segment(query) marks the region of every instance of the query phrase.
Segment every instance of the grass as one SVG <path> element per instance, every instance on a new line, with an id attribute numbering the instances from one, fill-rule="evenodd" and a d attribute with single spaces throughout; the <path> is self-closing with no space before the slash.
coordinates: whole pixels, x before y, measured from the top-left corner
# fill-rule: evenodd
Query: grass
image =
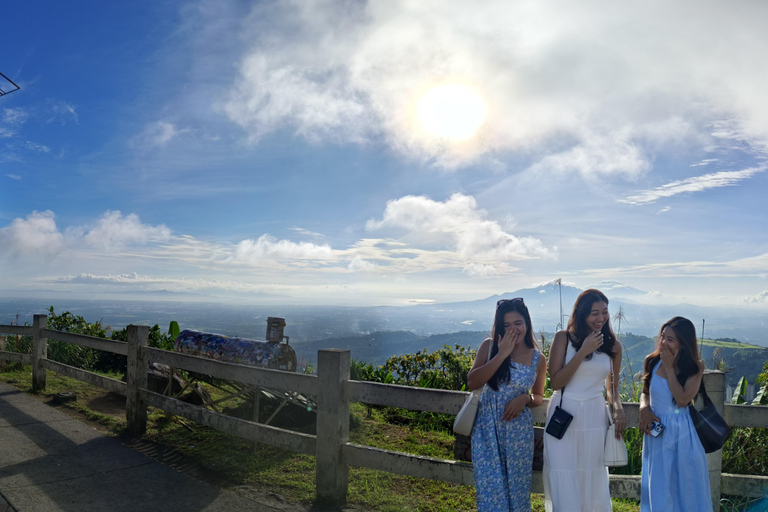
<path id="1" fill-rule="evenodd" d="M 203 469 L 202 474 L 235 492 L 247 493 L 249 489 L 256 488 L 262 493 L 276 493 L 295 503 L 310 504 L 315 501 L 315 459 L 310 455 L 298 454 L 262 444 L 254 446 L 250 442 L 171 416 L 160 410 L 150 409 L 147 432 L 140 442 L 161 446 L 178 454 L 190 464 Z M 348 505 L 358 509 L 397 512 L 413 511 L 426 512 L 475 511 L 475 492 L 474 487 L 396 475 L 364 468 L 350 467 Z M 352 403 L 350 423 L 350 442 L 437 458 L 453 459 L 453 436 L 445 432 L 391 424 L 386 421 L 386 409 L 373 408 L 369 417 L 367 406 Z M 77 394 L 77 400 L 63 405 L 65 410 L 92 423 L 111 436 L 125 436 L 125 418 L 96 412 L 85 405 L 95 398 L 105 394 L 104 390 L 48 371 L 46 390 L 36 396 L 44 401 L 60 392 L 68 391 Z M 16 365 L 0 374 L 1 380 L 31 394 L 31 374 L 29 367 L 21 368 Z M 614 510 L 620 512 L 636 512 L 639 508 L 637 503 L 630 500 L 614 500 Z M 243 416 L 249 413 L 242 402 L 235 401 L 227 413 Z M 532 499 L 533 511 L 544 511 L 543 495 L 533 494 Z"/>
<path id="2" fill-rule="evenodd" d="M 765 347 L 750 344 L 746 343 L 736 342 L 731 342 L 719 340 L 708 339 L 704 338 L 706 339 L 700 340 L 700 344 L 707 346 L 735 349 L 764 349 Z"/>

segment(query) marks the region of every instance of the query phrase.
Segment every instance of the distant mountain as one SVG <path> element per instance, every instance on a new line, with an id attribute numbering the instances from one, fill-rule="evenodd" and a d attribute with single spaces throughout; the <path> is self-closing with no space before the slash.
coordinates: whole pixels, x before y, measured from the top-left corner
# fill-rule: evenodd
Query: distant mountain
<path id="1" fill-rule="evenodd" d="M 465 331 L 447 334 L 440 334 L 428 336 L 419 336 L 407 331 L 397 331 L 393 332 L 377 332 L 365 335 L 323 339 L 323 340 L 297 342 L 292 344 L 299 360 L 307 362 L 317 360 L 317 350 L 332 348 L 350 349 L 351 358 L 371 364 L 382 365 L 388 358 L 396 355 L 413 354 L 420 351 L 433 352 L 447 345 L 452 347 L 456 344 L 477 348 L 487 335 L 483 332 Z"/>
<path id="2" fill-rule="evenodd" d="M 228 305 L 215 303 L 132 301 L 0 299 L 0 323 L 10 323 L 18 312 L 20 323 L 31 322 L 33 313 L 46 313 L 49 306 L 53 305 L 57 313 L 68 311 L 119 329 L 131 323 L 150 326 L 157 324 L 165 330 L 171 320 L 176 320 L 181 327 L 255 339 L 264 339 L 267 316 L 284 317 L 287 324 L 285 332 L 292 343 L 347 337 L 366 336 L 376 332 L 408 331 L 420 337 L 468 331 L 490 333 L 497 301 L 502 298 L 522 297 L 529 306 L 535 331 L 554 332 L 561 323 L 561 306 L 565 324 L 581 289 L 553 281 L 545 283 L 472 301 L 404 306 L 353 307 L 345 306 Z M 604 281 L 596 284 L 609 297 L 611 314 L 616 314 L 620 308 L 624 316 L 620 329 L 646 336 L 655 336 L 661 324 L 673 316 L 680 315 L 691 319 L 697 327 L 697 334 L 712 338 L 728 337 L 763 346 L 768 346 L 768 311 L 764 309 L 728 307 L 705 307 L 686 304 L 668 305 L 648 303 L 640 298 L 650 294 L 615 281 Z M 620 327 L 614 322 L 614 329 Z"/>

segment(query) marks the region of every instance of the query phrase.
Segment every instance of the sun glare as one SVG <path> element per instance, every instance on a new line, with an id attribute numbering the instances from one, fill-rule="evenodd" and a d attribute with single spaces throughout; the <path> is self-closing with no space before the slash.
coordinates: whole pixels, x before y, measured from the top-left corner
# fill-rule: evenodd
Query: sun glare
<path id="1" fill-rule="evenodd" d="M 486 114 L 486 106 L 480 95 L 473 88 L 460 84 L 444 84 L 435 87 L 426 92 L 417 103 L 417 117 L 429 133 L 435 136 L 458 141 L 466 140 L 472 137 L 485 120 Z"/>

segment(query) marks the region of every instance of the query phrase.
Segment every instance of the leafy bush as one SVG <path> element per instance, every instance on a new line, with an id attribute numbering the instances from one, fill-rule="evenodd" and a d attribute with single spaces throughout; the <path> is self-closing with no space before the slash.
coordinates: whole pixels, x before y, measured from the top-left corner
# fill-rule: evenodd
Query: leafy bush
<path id="1" fill-rule="evenodd" d="M 125 372 L 127 361 L 126 356 L 93 349 L 55 340 L 48 340 L 47 347 L 47 358 L 58 362 L 90 371 L 113 372 Z M 47 328 L 54 330 L 118 341 L 127 341 L 127 328 L 109 333 L 110 328 L 103 326 L 101 322 L 88 322 L 81 316 L 66 311 L 60 314 L 56 314 L 52 305 L 48 311 Z M 177 322 L 171 322 L 168 333 L 163 333 L 157 324 L 149 329 L 148 346 L 166 350 L 173 350 L 175 338 L 178 333 L 178 326 Z M 6 343 L 6 350 L 15 352 L 32 353 L 32 336 L 10 336 Z"/>

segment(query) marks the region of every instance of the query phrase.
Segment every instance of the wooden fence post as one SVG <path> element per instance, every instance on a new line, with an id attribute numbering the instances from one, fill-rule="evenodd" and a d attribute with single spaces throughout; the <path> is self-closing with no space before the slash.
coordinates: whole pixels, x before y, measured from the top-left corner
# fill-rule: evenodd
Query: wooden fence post
<path id="1" fill-rule="evenodd" d="M 720 508 L 722 465 L 722 449 L 707 455 L 707 461 L 709 473 L 711 496 L 713 508 L 713 512 L 718 512 Z M 725 373 L 718 371 L 706 371 L 703 378 L 707 393 L 720 414 L 724 416 L 725 384 Z"/>
<path id="2" fill-rule="evenodd" d="M 146 359 L 143 349 L 147 345 L 149 328 L 145 326 L 128 325 L 127 329 L 128 345 L 126 379 L 127 383 L 126 396 L 126 415 L 128 431 L 138 435 L 146 432 L 147 414 L 146 404 L 141 395 L 141 389 L 146 389 L 148 380 Z"/>
<path id="3" fill-rule="evenodd" d="M 33 343 L 32 352 L 33 359 L 32 370 L 33 375 L 32 382 L 33 391 L 37 392 L 45 390 L 46 384 L 46 370 L 43 366 L 43 359 L 47 359 L 47 339 L 42 336 L 42 329 L 47 327 L 47 315 L 37 314 L 33 316 L 33 334 L 32 339 Z"/>
<path id="4" fill-rule="evenodd" d="M 4 335 L 0 335 L 0 351 L 6 351 L 6 336 Z M 0 360 L 0 371 L 4 371 L 6 367 L 6 363 L 5 360 Z"/>
<path id="5" fill-rule="evenodd" d="M 339 507 L 345 504 L 348 484 L 348 467 L 343 447 L 349 437 L 349 414 L 350 408 L 347 382 L 350 376 L 350 351 L 338 349 L 318 350 L 318 382 L 316 462 L 316 493 L 319 502 Z"/>

